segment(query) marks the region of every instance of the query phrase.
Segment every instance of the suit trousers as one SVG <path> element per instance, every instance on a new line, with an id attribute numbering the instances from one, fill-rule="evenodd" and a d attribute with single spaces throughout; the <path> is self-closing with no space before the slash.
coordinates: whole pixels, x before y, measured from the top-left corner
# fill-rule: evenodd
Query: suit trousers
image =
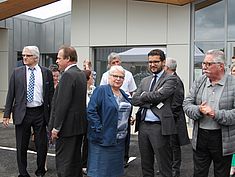
<path id="1" fill-rule="evenodd" d="M 229 177 L 230 173 L 230 169 L 231 165 L 232 155 L 225 156 L 221 155 L 223 154 L 222 147 L 222 135 L 221 130 L 212 130 L 200 129 L 199 127 L 198 134 L 196 150 L 193 151 L 194 167 L 194 177 L 208 177 L 209 169 L 212 161 L 213 161 L 214 167 L 214 176 L 217 177 Z"/>
<path id="2" fill-rule="evenodd" d="M 56 165 L 57 173 L 58 177 L 82 177 L 82 169 L 81 150 L 82 142 L 83 138 L 83 134 L 79 135 L 75 135 L 68 137 L 60 137 L 60 134 L 56 142 Z"/>
<path id="3" fill-rule="evenodd" d="M 139 126 L 138 140 L 141 158 L 141 162 L 143 177 L 154 177 L 154 160 L 155 154 L 157 160 L 160 173 L 162 177 L 172 177 L 172 151 L 170 143 L 170 136 L 163 136 L 161 132 L 161 125 L 159 124 L 150 123 L 142 121 Z"/>
<path id="4" fill-rule="evenodd" d="M 178 134 L 175 134 L 171 136 L 171 142 L 173 157 L 172 169 L 173 173 L 173 177 L 181 175 L 180 174 L 181 158 L 181 148 L 179 140 Z"/>
<path id="5" fill-rule="evenodd" d="M 35 173 L 37 175 L 44 175 L 45 173 L 45 162 L 47 153 L 48 143 L 46 128 L 46 124 L 44 118 L 44 113 L 43 106 L 39 107 L 33 108 L 26 108 L 26 114 L 22 123 L 23 124 L 17 125 L 15 126 L 16 138 L 17 158 L 17 162 L 20 175 L 27 176 L 29 175 L 26 168 L 27 168 L 27 153 L 31 131 L 31 127 L 33 127 L 33 129 L 35 137 L 35 143 L 37 154 L 37 169 Z"/>

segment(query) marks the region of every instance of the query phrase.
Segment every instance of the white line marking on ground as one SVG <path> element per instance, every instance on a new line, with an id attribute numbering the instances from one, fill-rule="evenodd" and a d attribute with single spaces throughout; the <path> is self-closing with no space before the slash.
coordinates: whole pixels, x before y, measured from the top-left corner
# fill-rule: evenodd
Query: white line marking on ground
<path id="1" fill-rule="evenodd" d="M 16 151 L 16 148 L 12 148 L 8 147 L 0 146 L 0 149 L 12 151 Z M 48 156 L 52 156 L 55 157 L 55 154 L 51 153 L 47 153 Z M 36 152 L 28 150 L 28 153 L 35 154 L 36 154 Z"/>
<path id="2" fill-rule="evenodd" d="M 129 163 L 137 158 L 138 157 L 129 157 L 128 163 Z"/>

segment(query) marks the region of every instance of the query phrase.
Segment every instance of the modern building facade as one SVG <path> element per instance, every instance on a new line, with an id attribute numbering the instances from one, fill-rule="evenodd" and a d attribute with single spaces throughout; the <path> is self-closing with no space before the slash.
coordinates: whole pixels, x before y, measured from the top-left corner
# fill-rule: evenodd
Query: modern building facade
<path id="1" fill-rule="evenodd" d="M 0 74 L 5 77 L 0 79 L 0 107 L 3 107 L 6 94 L 9 76 L 17 59 L 16 55 L 18 51 L 21 51 L 24 45 L 39 45 L 41 52 L 45 54 L 56 53 L 59 46 L 64 43 L 70 44 L 76 48 L 79 54 L 80 58 L 78 65 L 82 66 L 83 59 L 89 58 L 93 61 L 94 68 L 97 72 L 97 77 L 98 83 L 102 73 L 106 70 L 107 56 L 110 52 L 114 51 L 121 54 L 126 68 L 132 71 L 134 75 L 138 75 L 141 71 L 146 71 L 146 56 L 148 51 L 153 48 L 160 48 L 165 50 L 167 56 L 176 58 L 178 62 L 178 73 L 184 82 L 187 93 L 193 80 L 201 74 L 201 63 L 203 59 L 204 52 L 209 49 L 218 48 L 225 51 L 228 65 L 231 64 L 231 58 L 235 52 L 235 21 L 233 17 L 235 13 L 234 9 L 235 5 L 235 0 L 197 0 L 182 6 L 161 3 L 132 0 L 72 0 L 72 7 L 71 14 L 64 19 L 50 20 L 46 22 L 38 22 L 32 21 L 29 23 L 19 19 L 12 22 L 8 19 L 0 22 Z M 21 30 L 26 31 L 26 36 L 20 32 L 14 32 L 14 25 L 17 25 Z M 42 57 L 43 64 L 46 65 L 51 62 L 50 57 Z M 30 33 L 30 30 L 24 28 L 25 25 L 35 29 L 36 33 Z M 68 20 L 69 25 L 65 24 Z"/>

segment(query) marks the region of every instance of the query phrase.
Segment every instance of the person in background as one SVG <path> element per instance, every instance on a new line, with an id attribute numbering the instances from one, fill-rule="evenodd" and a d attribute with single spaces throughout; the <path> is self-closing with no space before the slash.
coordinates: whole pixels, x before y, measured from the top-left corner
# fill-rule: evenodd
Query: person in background
<path id="1" fill-rule="evenodd" d="M 51 71 L 45 67 L 39 66 L 39 58 L 40 54 L 37 46 L 24 46 L 22 53 L 24 66 L 19 67 L 15 68 L 13 72 L 9 83 L 9 87 L 6 100 L 5 109 L 3 117 L 3 123 L 6 128 L 9 123 L 11 113 L 13 113 L 13 121 L 15 125 L 16 142 L 17 156 L 17 161 L 19 173 L 19 177 L 28 177 L 30 176 L 27 170 L 27 153 L 31 131 L 31 126 L 34 132 L 35 138 L 35 143 L 37 154 L 37 169 L 35 172 L 36 176 L 40 177 L 45 175 L 45 162 L 47 153 L 48 143 L 46 128 L 49 118 L 51 105 L 51 101 L 53 96 L 54 90 L 53 83 L 53 79 Z"/>
<path id="2" fill-rule="evenodd" d="M 125 77 L 122 85 L 121 88 L 123 90 L 131 97 L 133 93 L 137 88 L 132 73 L 125 69 L 124 68 L 125 72 Z M 126 137 L 125 146 L 124 163 L 124 167 L 128 167 L 129 154 L 130 138 L 130 131 L 131 127 L 130 126 L 130 122 L 132 118 L 130 115 L 130 119 L 128 127 L 128 133 Z M 110 67 L 117 65 L 117 66 L 121 66 L 121 59 L 118 53 L 113 52 L 109 54 L 108 59 L 108 64 L 107 68 L 110 69 Z M 100 83 L 100 85 L 105 85 L 109 83 L 108 79 L 109 77 L 109 70 L 104 73 L 103 74 Z"/>
<path id="3" fill-rule="evenodd" d="M 86 132 L 87 128 L 86 111 L 86 93 L 87 87 L 85 74 L 77 67 L 77 55 L 76 51 L 73 47 L 63 46 L 58 51 L 56 63 L 57 63 L 61 72 L 63 72 L 53 98 L 54 103 L 52 108 L 53 112 L 51 115 L 50 124 L 49 128 L 51 129 L 52 139 L 56 141 L 56 145 L 55 149 L 56 155 L 56 168 L 58 177 L 82 177 L 81 150 L 83 136 Z"/>
<path id="4" fill-rule="evenodd" d="M 235 173 L 235 154 L 233 154 L 231 166 L 230 172 L 230 176 L 232 177 Z M 235 76 L 235 63 L 234 61 L 230 67 L 230 69 L 231 75 Z M 235 57 L 234 58 L 235 60 Z"/>
<path id="5" fill-rule="evenodd" d="M 86 103 L 88 107 L 88 104 L 90 100 L 90 98 L 94 90 L 95 89 L 93 76 L 92 71 L 88 70 L 83 70 L 84 74 L 85 73 L 87 81 L 87 94 Z M 88 145 L 87 134 L 84 134 L 82 148 L 82 166 L 83 174 L 86 175 L 87 175 L 87 163 L 88 149 Z"/>
<path id="6" fill-rule="evenodd" d="M 153 49 L 148 54 L 148 65 L 152 75 L 144 78 L 141 82 L 136 92 L 132 98 L 132 105 L 140 107 L 136 115 L 136 131 L 138 131 L 138 140 L 141 158 L 141 163 L 143 176 L 154 177 L 155 174 L 154 169 L 154 158 L 156 157 L 158 164 L 160 175 L 163 177 L 172 177 L 172 151 L 170 139 L 172 134 L 176 134 L 176 129 L 175 122 L 171 106 L 173 95 L 176 88 L 177 82 L 176 76 L 167 74 L 164 70 L 165 62 L 165 55 L 163 51 L 158 49 Z"/>
<path id="7" fill-rule="evenodd" d="M 177 80 L 177 85 L 174 93 L 172 102 L 171 106 L 175 121 L 177 130 L 177 134 L 173 134 L 171 137 L 171 141 L 173 157 L 172 170 L 172 176 L 175 177 L 180 177 L 181 156 L 181 146 L 185 145 L 190 144 L 190 140 L 189 140 L 186 122 L 185 115 L 182 104 L 183 104 L 184 96 L 184 85 L 182 81 L 176 72 L 177 66 L 177 62 L 175 59 L 171 58 L 166 58 L 166 61 L 164 69 L 167 73 L 176 76 Z"/>
<path id="8" fill-rule="evenodd" d="M 188 95 L 185 99 L 183 105 L 184 110 L 187 116 L 193 120 L 193 135 L 192 140 L 194 168 L 194 177 L 207 177 L 211 163 L 213 160 L 214 170 L 214 177 L 228 177 L 230 173 L 232 155 L 235 151 L 235 88 L 235 80 L 234 76 L 228 74 L 225 70 L 225 55 L 222 51 L 215 49 L 206 52 L 202 65 L 203 75 L 195 80 Z"/>
<path id="9" fill-rule="evenodd" d="M 49 66 L 49 68 L 51 71 L 53 75 L 54 87 L 55 89 L 57 86 L 59 81 L 60 75 L 60 71 L 58 69 L 58 65 L 54 64 L 53 64 Z"/>
<path id="10" fill-rule="evenodd" d="M 109 84 L 98 86 L 94 91 L 91 97 L 90 101 L 88 105 L 88 117 L 87 115 L 88 123 L 88 166 L 88 176 L 93 177 L 118 177 L 124 175 L 124 165 L 123 167 L 124 160 L 123 155 L 124 157 L 125 140 L 128 130 L 128 122 L 129 116 L 131 112 L 131 106 L 130 101 L 127 94 L 121 89 L 120 89 L 124 81 L 125 75 L 125 70 L 120 66 L 112 66 L 109 71 L 109 77 L 108 75 Z"/>
<path id="11" fill-rule="evenodd" d="M 96 71 L 92 70 L 92 64 L 90 60 L 89 59 L 85 59 L 83 62 L 83 69 L 86 70 L 90 70 L 92 73 L 93 81 L 93 85 L 95 85 L 96 81 Z"/>

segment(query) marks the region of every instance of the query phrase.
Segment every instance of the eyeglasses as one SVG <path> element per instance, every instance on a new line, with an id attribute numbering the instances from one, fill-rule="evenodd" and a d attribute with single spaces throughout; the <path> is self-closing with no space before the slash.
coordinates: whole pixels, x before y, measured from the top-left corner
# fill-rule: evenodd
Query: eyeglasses
<path id="1" fill-rule="evenodd" d="M 23 53 L 22 57 L 32 57 L 34 55 L 24 54 Z"/>
<path id="2" fill-rule="evenodd" d="M 210 67 L 211 65 L 216 64 L 221 64 L 221 62 L 202 62 L 202 66 Z"/>
<path id="3" fill-rule="evenodd" d="M 114 60 L 116 61 L 112 61 L 111 64 L 112 65 L 116 65 L 120 64 L 120 60 Z"/>
<path id="4" fill-rule="evenodd" d="M 148 64 L 157 64 L 161 62 L 160 60 L 155 60 L 151 61 L 148 61 Z"/>
<path id="5" fill-rule="evenodd" d="M 124 78 L 124 76 L 112 75 L 111 76 L 116 79 L 120 79 L 123 80 Z"/>

